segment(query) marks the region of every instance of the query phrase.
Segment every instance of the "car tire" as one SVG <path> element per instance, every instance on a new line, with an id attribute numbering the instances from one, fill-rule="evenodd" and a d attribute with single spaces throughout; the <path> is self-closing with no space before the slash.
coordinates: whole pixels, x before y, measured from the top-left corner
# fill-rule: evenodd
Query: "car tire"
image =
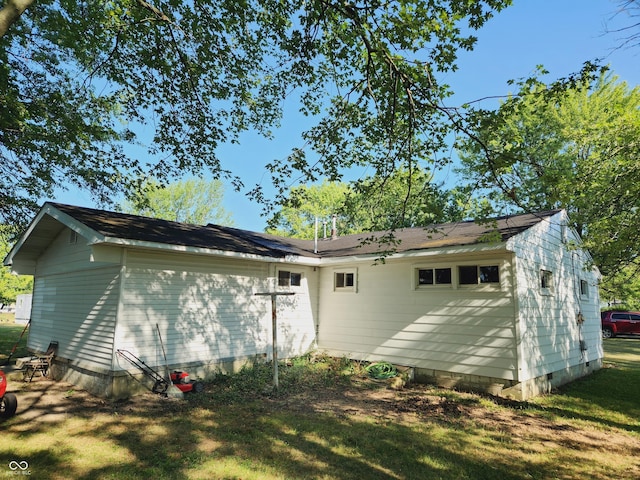
<path id="1" fill-rule="evenodd" d="M 610 328 L 606 327 L 602 329 L 602 334 L 603 338 L 607 339 L 608 338 L 612 338 L 615 336 L 613 330 Z"/>
<path id="2" fill-rule="evenodd" d="M 8 418 L 12 416 L 16 413 L 17 407 L 17 398 L 14 394 L 10 393 L 6 393 L 0 401 L 0 417 L 4 418 Z"/>

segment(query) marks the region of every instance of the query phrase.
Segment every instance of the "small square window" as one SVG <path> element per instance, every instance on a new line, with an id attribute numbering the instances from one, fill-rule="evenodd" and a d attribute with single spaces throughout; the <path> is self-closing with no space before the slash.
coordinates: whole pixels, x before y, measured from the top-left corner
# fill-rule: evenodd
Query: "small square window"
<path id="1" fill-rule="evenodd" d="M 472 285 L 478 283 L 478 267 L 474 265 L 475 266 L 459 266 L 458 268 L 459 280 L 459 284 L 464 285 Z"/>
<path id="2" fill-rule="evenodd" d="M 496 265 L 492 266 L 479 266 L 480 276 L 480 283 L 500 283 L 499 272 L 499 267 Z"/>
<path id="3" fill-rule="evenodd" d="M 435 268 L 435 274 L 436 284 L 442 284 L 444 285 L 449 284 L 449 286 L 452 282 L 451 268 Z"/>
<path id="4" fill-rule="evenodd" d="M 589 287 L 588 282 L 584 280 L 580 280 L 580 293 L 581 297 L 585 298 L 589 298 Z"/>
<path id="5" fill-rule="evenodd" d="M 553 287 L 553 275 L 551 271 L 545 270 L 541 270 L 540 273 L 540 286 L 543 291 L 550 291 Z"/>
<path id="6" fill-rule="evenodd" d="M 290 285 L 293 286 L 301 286 L 301 281 L 302 275 L 303 274 L 299 273 L 292 272 L 290 278 Z"/>
<path id="7" fill-rule="evenodd" d="M 286 271 L 278 271 L 278 286 L 282 287 L 299 286 L 301 285 L 302 274 L 294 272 Z"/>
<path id="8" fill-rule="evenodd" d="M 334 283 L 336 289 L 352 289 L 354 286 L 354 273 L 346 272 L 335 272 Z"/>
<path id="9" fill-rule="evenodd" d="M 434 273 L 433 269 L 419 269 L 418 272 L 418 284 L 421 285 L 433 285 L 434 283 Z"/>

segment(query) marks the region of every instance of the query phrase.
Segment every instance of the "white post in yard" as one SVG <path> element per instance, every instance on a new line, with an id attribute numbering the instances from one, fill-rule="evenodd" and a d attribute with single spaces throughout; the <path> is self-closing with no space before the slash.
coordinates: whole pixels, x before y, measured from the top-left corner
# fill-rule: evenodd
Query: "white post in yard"
<path id="1" fill-rule="evenodd" d="M 288 296 L 295 295 L 295 292 L 266 292 L 262 293 L 255 293 L 256 296 L 271 296 L 272 318 L 272 346 L 273 368 L 274 369 L 273 376 L 273 381 L 275 390 L 279 387 L 278 366 L 277 336 L 277 304 L 276 302 L 277 296 L 282 295 Z"/>

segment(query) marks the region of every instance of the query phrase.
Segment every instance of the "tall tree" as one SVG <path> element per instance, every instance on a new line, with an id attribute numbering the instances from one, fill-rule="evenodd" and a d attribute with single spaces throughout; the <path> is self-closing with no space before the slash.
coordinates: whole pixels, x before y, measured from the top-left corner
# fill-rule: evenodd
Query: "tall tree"
<path id="1" fill-rule="evenodd" d="M 617 35 L 621 35 L 619 48 L 623 48 L 636 47 L 640 45 L 640 0 L 618 0 L 619 9 L 616 15 L 625 16 L 625 24 L 614 29 L 607 28 L 607 33 L 613 33 Z"/>
<path id="2" fill-rule="evenodd" d="M 204 225 L 208 223 L 212 223 L 229 226 L 233 225 L 232 215 L 222 206 L 224 187 L 220 180 L 208 180 L 191 178 L 163 186 L 152 180 L 146 182 L 143 191 L 122 205 L 121 209 L 129 213 L 180 222 Z"/>
<path id="3" fill-rule="evenodd" d="M 268 232 L 292 237 L 314 239 L 315 219 L 318 218 L 322 228 L 331 222 L 333 214 L 337 216 L 337 230 L 340 235 L 376 231 L 390 231 L 405 227 L 427 227 L 434 224 L 459 220 L 478 214 L 478 201 L 470 197 L 469 193 L 456 190 L 448 190 L 433 184 L 432 175 L 417 167 L 414 171 L 398 170 L 386 178 L 370 177 L 349 183 L 340 182 L 336 183 L 324 182 L 320 185 L 302 186 L 292 188 L 287 200 L 282 208 L 271 217 L 268 223 Z M 322 229 L 318 235 L 324 236 Z M 393 240 L 391 235 L 386 240 Z"/>
<path id="4" fill-rule="evenodd" d="M 471 181 L 489 190 L 497 204 L 509 204 L 526 211 L 556 208 L 567 208 L 574 226 L 591 252 L 597 265 L 610 281 L 619 281 L 623 272 L 632 273 L 637 279 L 640 238 L 640 140 L 640 87 L 631 88 L 612 75 L 602 75 L 593 81 L 581 84 L 550 101 L 545 94 L 553 88 L 541 82 L 523 82 L 518 93 L 507 100 L 494 112 L 479 112 L 475 141 L 460 143 L 465 171 Z"/>
<path id="5" fill-rule="evenodd" d="M 13 275 L 9 267 L 5 267 L 0 264 L 0 306 L 3 304 L 10 304 L 16 301 L 17 295 L 25 293 L 31 293 L 33 289 L 33 277 L 26 275 Z M 10 241 L 12 237 L 12 229 L 7 226 L 0 225 L 0 259 L 4 259 L 9 252 L 10 248 Z"/>
<path id="6" fill-rule="evenodd" d="M 322 237 L 326 228 L 330 229 L 333 215 L 337 215 L 336 222 L 337 228 L 340 234 L 349 234 L 358 232 L 343 213 L 343 208 L 349 189 L 348 183 L 340 182 L 331 182 L 325 181 L 321 184 L 315 185 L 293 187 L 282 207 L 270 217 L 267 223 L 267 232 L 288 237 L 311 239 L 315 238 L 316 218 L 318 222 L 318 235 Z"/>
<path id="7" fill-rule="evenodd" d="M 138 180 L 151 174 L 162 183 L 187 174 L 201 175 L 206 168 L 216 177 L 231 175 L 215 154 L 220 143 L 237 141 L 241 132 L 251 128 L 267 136 L 281 120 L 283 100 L 294 94 L 300 99 L 300 112 L 317 118 L 317 124 L 302 136 L 308 148 L 294 150 L 288 158 L 267 165 L 282 196 L 289 190 L 292 172 L 299 171 L 303 182 L 324 178 L 337 181 L 346 167 L 367 164 L 373 173 L 385 174 L 396 165 L 411 169 L 415 161 L 436 158 L 433 153 L 444 148 L 449 134 L 462 128 L 457 109 L 447 108 L 443 101 L 451 92 L 439 77 L 456 68 L 456 51 L 472 49 L 476 40 L 472 33 L 512 0 L 461 1 L 457 0 L 340 1 L 326 0 L 201 0 L 190 2 L 131 0 L 104 1 L 8 0 L 0 12 L 0 221 L 21 221 L 41 198 L 70 183 L 87 189 L 105 204 L 140 185 Z M 264 195 L 258 186 L 252 192 L 259 198 Z M 131 144 L 140 148 L 132 154 Z M 238 188 L 242 180 L 233 178 Z"/>
<path id="8" fill-rule="evenodd" d="M 475 200 L 470 198 L 468 193 L 457 190 L 447 190 L 433 182 L 433 174 L 417 166 L 410 169 L 400 168 L 385 176 L 368 177 L 352 183 L 352 192 L 346 201 L 346 209 L 357 224 L 360 231 L 389 230 L 407 227 L 425 227 L 435 224 L 461 220 L 473 212 Z"/>

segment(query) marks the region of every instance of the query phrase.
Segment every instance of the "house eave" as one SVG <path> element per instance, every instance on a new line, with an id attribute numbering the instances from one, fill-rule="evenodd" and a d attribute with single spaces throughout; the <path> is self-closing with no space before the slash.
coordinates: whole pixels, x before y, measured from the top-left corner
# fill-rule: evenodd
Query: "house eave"
<path id="1" fill-rule="evenodd" d="M 93 242 L 100 241 L 101 236 L 96 232 L 67 214 L 60 211 L 52 205 L 45 204 L 3 260 L 3 265 L 12 267 L 12 271 L 21 274 L 34 274 L 37 257 L 46 249 L 52 237 L 63 227 L 67 227 Z M 51 221 L 47 221 L 46 216 L 58 223 L 53 235 L 51 231 L 52 226 Z M 40 235 L 35 234 L 41 230 Z M 41 228 L 45 224 L 44 230 Z"/>
<path id="2" fill-rule="evenodd" d="M 449 255 L 494 253 L 499 252 L 506 252 L 510 251 L 504 241 L 497 243 L 480 243 L 465 245 L 452 246 L 392 253 L 388 255 L 383 255 L 382 253 L 344 256 L 331 256 L 323 257 L 320 262 L 320 266 L 326 266 L 357 262 L 369 262 L 384 259 L 384 261 L 402 259 L 427 258 L 436 256 Z"/>
<path id="3" fill-rule="evenodd" d="M 210 256 L 230 258 L 252 261 L 271 263 L 288 263 L 312 266 L 320 266 L 320 258 L 305 257 L 298 255 L 284 255 L 280 257 L 261 255 L 249 253 L 182 245 L 177 245 L 160 243 L 125 239 L 119 238 L 107 237 L 102 240 L 90 244 L 91 246 L 98 245 L 126 248 L 150 250 Z"/>

